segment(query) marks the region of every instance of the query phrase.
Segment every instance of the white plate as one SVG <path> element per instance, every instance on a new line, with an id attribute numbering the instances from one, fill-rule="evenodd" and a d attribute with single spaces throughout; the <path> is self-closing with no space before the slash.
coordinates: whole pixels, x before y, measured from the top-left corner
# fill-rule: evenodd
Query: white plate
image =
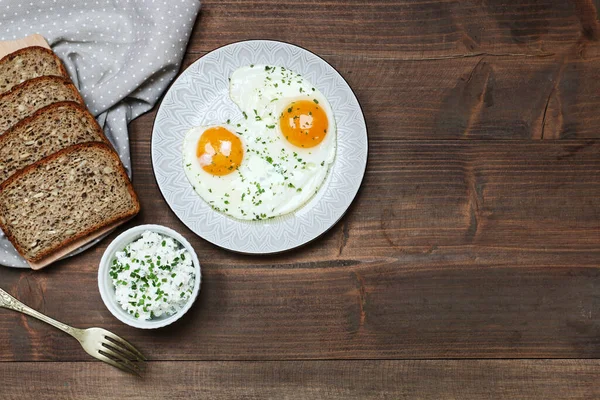
<path id="1" fill-rule="evenodd" d="M 275 41 L 255 40 L 235 43 L 216 49 L 196 61 L 182 73 L 167 92 L 157 113 L 152 134 L 152 162 L 157 183 L 167 203 L 180 220 L 199 236 L 216 245 L 232 251 L 255 254 L 277 253 L 298 247 L 316 238 L 335 225 L 349 207 L 359 189 L 366 167 L 368 148 L 366 124 L 358 100 L 345 80 L 335 69 L 317 55 L 297 46 Z M 229 118 L 234 124 L 243 118 L 241 112 L 230 99 L 228 93 L 228 77 L 239 67 L 251 64 L 262 64 L 282 66 L 301 74 L 319 89 L 330 102 L 337 125 L 337 152 L 335 160 L 321 189 L 305 206 L 293 213 L 266 221 L 241 221 L 215 211 L 194 192 L 184 173 L 182 158 L 182 144 L 185 133 L 193 126 L 224 123 Z"/>

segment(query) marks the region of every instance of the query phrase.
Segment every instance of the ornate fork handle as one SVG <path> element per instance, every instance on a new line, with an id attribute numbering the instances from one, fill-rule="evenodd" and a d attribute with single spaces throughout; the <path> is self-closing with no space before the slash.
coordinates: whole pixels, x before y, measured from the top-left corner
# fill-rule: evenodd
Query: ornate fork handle
<path id="1" fill-rule="evenodd" d="M 83 335 L 83 331 L 79 329 L 71 327 L 65 324 L 55 320 L 33 309 L 22 303 L 0 288 L 0 307 L 9 309 L 29 315 L 53 326 L 72 336 L 81 342 Z"/>

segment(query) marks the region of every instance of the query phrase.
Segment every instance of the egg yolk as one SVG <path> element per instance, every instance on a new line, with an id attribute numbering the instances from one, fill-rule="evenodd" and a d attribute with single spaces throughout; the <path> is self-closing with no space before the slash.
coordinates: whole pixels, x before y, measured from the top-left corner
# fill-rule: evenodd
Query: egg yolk
<path id="1" fill-rule="evenodd" d="M 298 147 L 309 148 L 316 146 L 323 141 L 327 133 L 329 124 L 327 116 L 324 109 L 319 105 L 317 100 L 301 100 L 292 102 L 285 108 L 280 116 L 279 123 L 281 131 L 285 138 L 292 144 Z"/>
<path id="2" fill-rule="evenodd" d="M 240 138 L 225 128 L 221 127 L 213 127 L 205 130 L 198 141 L 196 154 L 200 165 L 204 170 L 213 175 L 220 176 L 226 175 L 236 170 L 242 162 L 244 150 Z"/>

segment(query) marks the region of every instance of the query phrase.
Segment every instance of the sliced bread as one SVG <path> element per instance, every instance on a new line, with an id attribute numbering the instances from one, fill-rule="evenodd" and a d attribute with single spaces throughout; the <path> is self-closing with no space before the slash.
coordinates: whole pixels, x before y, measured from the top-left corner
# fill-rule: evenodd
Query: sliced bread
<path id="1" fill-rule="evenodd" d="M 64 148 L 74 144 L 95 141 L 108 143 L 101 129 L 96 121 L 86 108 L 72 101 L 51 104 L 37 111 L 31 116 L 21 121 L 0 136 L 0 184 L 18 170 Z"/>
<path id="2" fill-rule="evenodd" d="M 140 206 L 136 195 L 117 154 L 107 144 L 94 142 L 73 145 L 49 156 L 14 174 L 0 186 L 0 227 L 21 255 L 30 262 L 36 262 L 69 244 L 119 220 L 126 219 L 138 213 Z"/>
<path id="3" fill-rule="evenodd" d="M 68 79 L 68 75 L 60 59 L 54 54 L 52 50 L 37 46 L 33 46 L 20 49 L 0 59 L 0 95 L 13 87 L 27 80 L 42 76 L 60 76 Z"/>
<path id="4" fill-rule="evenodd" d="M 83 105 L 84 103 L 76 87 L 72 84 L 70 80 L 64 78 L 51 76 L 44 76 L 28 80 L 14 87 L 9 91 L 0 96 L 0 135 L 9 129 L 21 120 L 31 115 L 39 109 L 51 104 L 62 101 L 74 101 Z"/>

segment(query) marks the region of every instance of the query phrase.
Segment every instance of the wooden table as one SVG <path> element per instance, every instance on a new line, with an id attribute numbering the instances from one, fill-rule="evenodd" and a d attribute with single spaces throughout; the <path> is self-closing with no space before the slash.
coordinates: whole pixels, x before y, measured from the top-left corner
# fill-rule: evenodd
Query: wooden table
<path id="1" fill-rule="evenodd" d="M 89 358 L 71 338 L 35 320 L 7 311 L 0 311 L 0 398 L 190 398 L 217 399 L 250 398 L 414 398 L 499 399 L 600 398 L 600 69 L 600 29 L 598 0 L 344 1 L 279 0 L 205 1 L 189 45 L 183 67 L 217 47 L 237 40 L 262 38 L 288 41 L 308 48 L 332 64 L 349 82 L 363 106 L 369 130 L 370 156 L 363 187 L 346 216 L 319 240 L 299 250 L 278 256 L 256 257 L 228 253 L 195 236 L 170 211 L 157 188 L 150 161 L 150 137 L 156 109 L 130 125 L 135 187 L 141 198 L 142 213 L 128 225 L 160 223 L 182 232 L 193 244 L 203 265 L 203 286 L 197 303 L 185 318 L 173 326 L 157 331 L 135 330 L 117 321 L 102 304 L 97 288 L 96 272 L 100 256 L 115 234 L 95 248 L 41 272 L 0 268 L 0 285 L 14 295 L 43 312 L 76 326 L 102 326 L 133 341 L 151 360 L 146 380 L 139 380 Z"/>

